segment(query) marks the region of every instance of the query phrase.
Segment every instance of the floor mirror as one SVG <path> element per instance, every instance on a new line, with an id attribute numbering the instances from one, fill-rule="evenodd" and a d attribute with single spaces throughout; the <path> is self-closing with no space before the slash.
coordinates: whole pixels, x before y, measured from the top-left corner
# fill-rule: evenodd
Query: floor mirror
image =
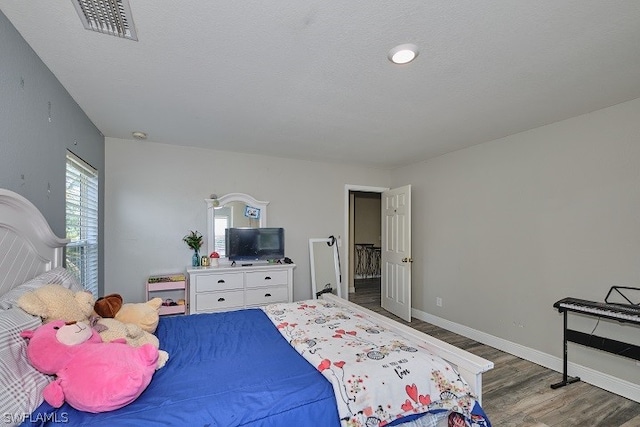
<path id="1" fill-rule="evenodd" d="M 333 236 L 328 238 L 313 238 L 309 239 L 310 262 L 312 287 L 312 298 L 317 298 L 320 292 L 332 292 L 342 299 L 341 290 L 341 278 L 338 245 L 337 241 Z"/>

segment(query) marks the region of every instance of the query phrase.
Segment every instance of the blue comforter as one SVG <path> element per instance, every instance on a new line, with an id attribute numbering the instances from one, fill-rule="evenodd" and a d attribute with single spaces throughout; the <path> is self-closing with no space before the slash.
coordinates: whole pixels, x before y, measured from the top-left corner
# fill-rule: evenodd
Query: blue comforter
<path id="1" fill-rule="evenodd" d="M 66 404 L 54 411 L 45 401 L 22 425 L 127 426 L 262 426 L 298 426 L 315 425 L 327 427 L 340 425 L 332 385 L 287 343 L 261 309 L 232 312 L 161 318 L 156 334 L 161 342 L 160 347 L 169 353 L 170 358 L 165 367 L 156 372 L 150 385 L 136 401 L 116 411 L 94 414 L 77 411 Z"/>

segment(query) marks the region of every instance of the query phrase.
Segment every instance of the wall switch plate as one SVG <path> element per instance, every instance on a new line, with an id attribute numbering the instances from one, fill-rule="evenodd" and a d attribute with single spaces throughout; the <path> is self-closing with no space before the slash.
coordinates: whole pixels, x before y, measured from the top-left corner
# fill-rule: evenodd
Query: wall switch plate
<path id="1" fill-rule="evenodd" d="M 443 302 L 441 297 L 437 297 L 436 300 L 436 304 L 438 307 L 442 307 L 443 306 Z"/>

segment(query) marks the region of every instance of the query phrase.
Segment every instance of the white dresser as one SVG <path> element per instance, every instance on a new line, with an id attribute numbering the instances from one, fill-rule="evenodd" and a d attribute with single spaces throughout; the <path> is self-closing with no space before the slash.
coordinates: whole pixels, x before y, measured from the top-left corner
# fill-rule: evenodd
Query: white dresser
<path id="1" fill-rule="evenodd" d="M 189 312 L 193 314 L 209 312 L 223 311 L 260 306 L 280 302 L 293 302 L 293 270 L 296 264 L 259 264 L 252 266 L 191 267 L 187 269 L 189 293 Z"/>

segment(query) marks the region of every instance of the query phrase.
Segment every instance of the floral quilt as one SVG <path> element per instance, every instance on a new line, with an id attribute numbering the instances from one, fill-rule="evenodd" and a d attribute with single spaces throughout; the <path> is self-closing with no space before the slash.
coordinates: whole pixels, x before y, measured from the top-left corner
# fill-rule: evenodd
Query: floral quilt
<path id="1" fill-rule="evenodd" d="M 301 355 L 321 372 L 333 385 L 342 425 L 350 427 L 371 426 L 384 426 L 402 417 L 429 412 L 449 412 L 449 425 L 461 426 L 486 427 L 491 426 L 472 394 L 468 385 L 448 363 L 425 348 L 376 323 L 368 317 L 350 309 L 324 300 L 310 300 L 294 303 L 273 304 L 262 308 L 280 332 Z"/>

